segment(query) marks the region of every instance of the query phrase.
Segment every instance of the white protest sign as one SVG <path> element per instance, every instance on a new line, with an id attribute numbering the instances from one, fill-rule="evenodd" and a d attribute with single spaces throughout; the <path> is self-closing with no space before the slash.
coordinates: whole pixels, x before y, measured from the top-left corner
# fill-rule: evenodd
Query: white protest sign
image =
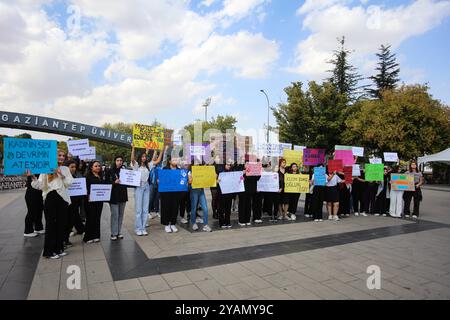
<path id="1" fill-rule="evenodd" d="M 122 185 L 134 186 L 139 187 L 141 182 L 141 171 L 136 170 L 132 170 L 122 169 L 121 168 L 119 178 L 121 186 Z"/>
<path id="2" fill-rule="evenodd" d="M 182 145 L 182 135 L 180 134 L 174 134 L 173 138 L 173 142 L 174 144 L 180 146 L 178 145 Z"/>
<path id="3" fill-rule="evenodd" d="M 193 156 L 205 156 L 206 153 L 205 148 L 204 146 L 190 146 L 190 155 Z"/>
<path id="4" fill-rule="evenodd" d="M 282 149 L 280 145 L 278 144 L 262 144 L 258 146 L 259 151 L 263 156 L 272 157 L 278 157 L 282 156 Z"/>
<path id="5" fill-rule="evenodd" d="M 279 176 L 277 172 L 263 172 L 260 179 L 257 183 L 257 191 L 260 192 L 278 192 L 279 190 Z"/>
<path id="6" fill-rule="evenodd" d="M 357 177 L 361 176 L 360 167 L 358 164 L 356 164 L 352 166 L 352 175 L 353 177 Z"/>
<path id="7" fill-rule="evenodd" d="M 110 184 L 92 184 L 90 188 L 90 196 L 89 201 L 92 202 L 109 202 L 111 197 L 111 193 L 112 185 Z"/>
<path id="8" fill-rule="evenodd" d="M 73 181 L 73 182 L 69 188 L 68 187 L 68 192 L 69 196 L 73 197 L 74 196 L 82 196 L 87 195 L 86 180 L 86 178 L 75 178 Z"/>
<path id="9" fill-rule="evenodd" d="M 78 155 L 79 159 L 82 160 L 92 160 L 96 159 L 96 148 L 94 147 L 88 147 L 90 148 L 83 153 Z"/>
<path id="10" fill-rule="evenodd" d="M 306 146 L 302 146 L 294 145 L 294 150 L 299 151 L 306 149 Z"/>
<path id="11" fill-rule="evenodd" d="M 89 152 L 89 148 L 90 148 L 88 139 L 83 139 L 79 140 L 70 140 L 66 141 L 66 143 L 68 148 L 68 152 L 74 156 L 80 156 L 80 154 L 85 154 Z"/>
<path id="12" fill-rule="evenodd" d="M 292 148 L 292 144 L 288 143 L 282 143 L 278 144 L 280 145 L 281 154 L 285 148 L 286 149 L 291 150 Z"/>
<path id="13" fill-rule="evenodd" d="M 380 158 L 370 158 L 369 160 L 370 164 L 382 164 L 382 159 Z"/>
<path id="14" fill-rule="evenodd" d="M 385 162 L 398 162 L 398 154 L 395 152 L 384 152 L 384 158 Z"/>
<path id="15" fill-rule="evenodd" d="M 352 147 L 353 156 L 364 157 L 364 147 Z"/>
<path id="16" fill-rule="evenodd" d="M 243 174 L 243 172 L 221 172 L 219 175 L 219 183 L 221 190 L 221 194 L 226 194 L 244 192 L 245 190 Z"/>

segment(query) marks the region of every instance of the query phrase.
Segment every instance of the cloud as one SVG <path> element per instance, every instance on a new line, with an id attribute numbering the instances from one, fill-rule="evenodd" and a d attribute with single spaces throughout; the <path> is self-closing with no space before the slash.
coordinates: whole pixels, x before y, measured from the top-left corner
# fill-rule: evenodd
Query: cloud
<path id="1" fill-rule="evenodd" d="M 377 5 L 365 6 L 366 1 L 361 1 L 354 5 L 354 1 L 342 0 L 327 0 L 307 1 L 298 9 L 297 14 L 303 18 L 303 28 L 312 32 L 309 36 L 298 44 L 295 56 L 295 62 L 290 71 L 304 75 L 314 79 L 322 79 L 329 66 L 326 61 L 330 59 L 331 53 L 337 46 L 337 38 L 343 36 L 347 38 L 347 47 L 354 50 L 353 57 L 360 67 L 367 63 L 368 58 L 375 53 L 381 44 L 391 44 L 394 49 L 401 45 L 407 39 L 424 33 L 439 25 L 443 20 L 450 15 L 450 1 L 417 0 L 408 5 L 404 5 L 388 8 Z"/>

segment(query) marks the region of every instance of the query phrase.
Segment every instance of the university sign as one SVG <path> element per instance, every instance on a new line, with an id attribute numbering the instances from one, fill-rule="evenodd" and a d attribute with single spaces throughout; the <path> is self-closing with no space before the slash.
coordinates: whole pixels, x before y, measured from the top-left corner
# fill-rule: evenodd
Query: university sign
<path id="1" fill-rule="evenodd" d="M 125 133 L 103 128 L 79 123 L 63 120 L 39 116 L 12 112 L 0 111 L 0 127 L 4 127 L 11 128 L 45 132 L 74 137 L 85 138 L 96 141 L 108 143 L 121 146 L 130 147 L 132 143 L 132 135 Z"/>

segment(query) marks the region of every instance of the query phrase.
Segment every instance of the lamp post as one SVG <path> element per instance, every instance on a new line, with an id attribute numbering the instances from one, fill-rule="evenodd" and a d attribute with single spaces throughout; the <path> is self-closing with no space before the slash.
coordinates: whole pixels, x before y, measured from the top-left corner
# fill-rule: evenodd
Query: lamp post
<path id="1" fill-rule="evenodd" d="M 262 89 L 259 91 L 264 94 L 267 100 L 268 113 L 267 114 L 267 135 L 266 142 L 269 143 L 269 132 L 270 124 L 269 126 L 270 109 L 270 105 L 269 98 L 266 92 Z"/>
<path id="2" fill-rule="evenodd" d="M 205 108 L 205 122 L 207 122 L 207 109 L 210 105 L 211 103 L 211 99 L 210 97 L 206 99 L 202 106 Z"/>

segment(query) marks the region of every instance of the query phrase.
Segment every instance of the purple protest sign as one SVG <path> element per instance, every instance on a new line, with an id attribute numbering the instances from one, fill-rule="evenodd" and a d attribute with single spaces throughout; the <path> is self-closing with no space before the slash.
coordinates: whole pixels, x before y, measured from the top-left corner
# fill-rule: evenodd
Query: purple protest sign
<path id="1" fill-rule="evenodd" d="M 313 166 L 323 164 L 325 159 L 325 149 L 309 149 L 307 148 L 303 150 L 303 165 Z"/>

